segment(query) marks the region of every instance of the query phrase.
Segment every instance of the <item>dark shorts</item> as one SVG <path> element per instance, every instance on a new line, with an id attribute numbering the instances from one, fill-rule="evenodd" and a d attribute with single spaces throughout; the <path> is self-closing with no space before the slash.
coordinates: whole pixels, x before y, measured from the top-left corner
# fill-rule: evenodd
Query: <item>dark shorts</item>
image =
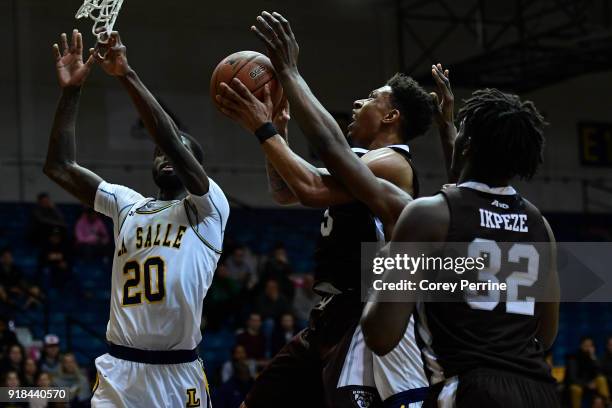
<path id="1" fill-rule="evenodd" d="M 376 408 L 382 406 L 375 388 L 354 386 L 337 388 L 339 376 L 355 329 L 359 323 L 361 304 L 358 299 L 347 297 L 343 295 L 337 295 L 326 303 L 326 298 L 312 311 L 309 327 L 300 332 L 284 347 L 279 352 L 257 378 L 253 387 L 249 392 L 245 400 L 247 408 L 278 408 L 283 407 L 302 408 L 322 408 L 326 407 L 343 408 Z"/>
<path id="2" fill-rule="evenodd" d="M 556 408 L 560 406 L 554 382 L 534 379 L 517 374 L 494 370 L 484 369 L 477 369 L 459 376 L 456 384 L 451 380 L 446 380 L 446 386 L 442 383 L 432 387 L 423 407 L 428 408 L 438 407 L 438 399 L 443 398 L 450 401 L 454 400 L 457 408 L 469 407 L 474 408 L 482 407 L 493 408 Z"/>

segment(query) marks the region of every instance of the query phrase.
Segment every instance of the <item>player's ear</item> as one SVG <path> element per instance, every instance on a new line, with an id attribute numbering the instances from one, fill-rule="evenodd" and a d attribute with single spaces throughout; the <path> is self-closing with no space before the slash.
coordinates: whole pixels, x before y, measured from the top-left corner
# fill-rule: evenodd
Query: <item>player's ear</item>
<path id="1" fill-rule="evenodd" d="M 392 109 L 383 117 L 382 122 L 388 124 L 390 124 L 400 120 L 401 113 L 400 113 L 398 109 Z"/>

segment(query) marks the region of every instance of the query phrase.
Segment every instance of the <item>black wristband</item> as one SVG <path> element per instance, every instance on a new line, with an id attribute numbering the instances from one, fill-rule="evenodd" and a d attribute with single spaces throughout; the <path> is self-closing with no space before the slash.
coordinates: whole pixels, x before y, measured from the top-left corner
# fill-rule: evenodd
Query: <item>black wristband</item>
<path id="1" fill-rule="evenodd" d="M 279 134 L 277 130 L 271 122 L 266 122 L 254 132 L 255 136 L 259 139 L 260 143 L 263 143 L 268 139 L 278 134 Z"/>

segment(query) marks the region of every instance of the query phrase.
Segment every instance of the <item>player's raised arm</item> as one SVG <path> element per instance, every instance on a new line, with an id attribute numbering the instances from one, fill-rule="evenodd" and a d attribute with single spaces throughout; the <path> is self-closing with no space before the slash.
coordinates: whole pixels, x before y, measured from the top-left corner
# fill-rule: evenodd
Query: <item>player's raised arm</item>
<path id="1" fill-rule="evenodd" d="M 46 175 L 87 206 L 93 207 L 97 189 L 102 180 L 99 176 L 87 169 L 80 166 L 76 161 L 76 120 L 78 112 L 81 88 L 89 74 L 94 61 L 91 55 L 85 63 L 83 59 L 83 43 L 81 33 L 74 29 L 70 45 L 65 33 L 61 35 L 60 44 L 53 44 L 53 51 L 56 62 L 56 68 L 59 84 L 62 90 L 61 96 L 57 107 L 50 137 L 47 156 L 43 171 Z"/>
<path id="2" fill-rule="evenodd" d="M 457 131 L 454 122 L 454 95 L 451 88 L 450 81 L 450 71 L 447 69 L 443 69 L 442 64 L 432 65 L 432 76 L 436 85 L 436 90 L 432 94 L 436 108 L 434 116 L 434 120 L 438 129 L 444 155 L 448 179 L 449 183 L 455 183 L 460 175 L 453 174 L 451 166 L 454 144 L 457 135 Z"/>
<path id="3" fill-rule="evenodd" d="M 139 78 L 134 70 L 129 66 L 126 54 L 126 48 L 122 43 L 118 32 L 112 32 L 107 45 L 99 44 L 95 54 L 96 59 L 107 73 L 118 78 L 127 91 L 136 107 L 146 128 L 156 144 L 171 162 L 180 180 L 189 192 L 196 195 L 205 195 L 209 189 L 209 181 L 205 171 L 194 155 L 183 143 L 178 127 Z"/>
<path id="4" fill-rule="evenodd" d="M 296 118 L 302 131 L 334 177 L 342 182 L 354 198 L 367 204 L 374 213 L 382 219 L 386 226 L 393 225 L 406 203 L 410 201 L 410 197 L 399 188 L 375 176 L 368 166 L 354 155 L 337 123 L 319 102 L 298 72 L 297 63 L 299 48 L 288 21 L 278 13 L 269 14 L 265 12 L 257 18 L 257 24 L 251 28 L 265 44 Z"/>
<path id="5" fill-rule="evenodd" d="M 285 181 L 275 168 L 272 162 L 267 157 L 265 159 L 269 190 L 275 202 L 279 204 L 285 205 L 297 203 L 299 201 L 297 196 L 293 192 Z M 277 113 L 274 116 L 272 123 L 280 135 L 288 145 L 288 125 L 290 118 L 290 110 L 288 101 L 284 98 Z"/>

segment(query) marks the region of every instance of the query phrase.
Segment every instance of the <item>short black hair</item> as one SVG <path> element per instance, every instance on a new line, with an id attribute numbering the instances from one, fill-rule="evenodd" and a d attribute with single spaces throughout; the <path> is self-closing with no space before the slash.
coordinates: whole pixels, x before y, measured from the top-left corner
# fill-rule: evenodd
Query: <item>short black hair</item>
<path id="1" fill-rule="evenodd" d="M 401 73 L 397 73 L 388 80 L 386 85 L 390 86 L 392 90 L 392 105 L 400 111 L 400 115 L 403 138 L 407 141 L 426 133 L 430 127 L 432 122 L 434 110 L 433 100 L 430 94 L 425 91 L 413 78 Z"/>
<path id="2" fill-rule="evenodd" d="M 193 152 L 194 155 L 196 159 L 200 164 L 204 164 L 204 151 L 201 145 L 197 140 L 197 139 L 189 134 L 183 131 L 179 131 L 179 132 L 181 136 L 182 137 L 186 139 L 190 142 Z"/>
<path id="3" fill-rule="evenodd" d="M 476 172 L 497 178 L 512 178 L 516 176 L 528 180 L 532 178 L 543 160 L 544 138 L 544 128 L 547 124 L 542 116 L 531 101 L 522 101 L 518 95 L 505 93 L 493 88 L 487 88 L 475 91 L 458 113 L 458 120 L 463 123 L 465 135 L 469 138 L 470 159 Z"/>

